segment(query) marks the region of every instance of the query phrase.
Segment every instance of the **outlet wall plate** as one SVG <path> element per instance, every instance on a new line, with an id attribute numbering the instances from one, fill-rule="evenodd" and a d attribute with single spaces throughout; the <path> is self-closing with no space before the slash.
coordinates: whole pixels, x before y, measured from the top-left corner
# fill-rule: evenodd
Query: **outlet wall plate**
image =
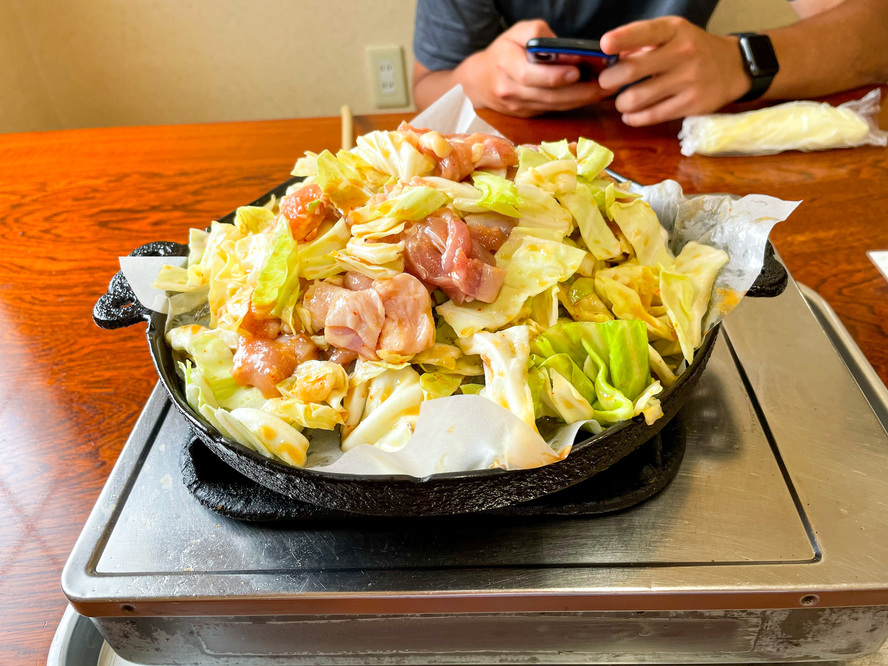
<path id="1" fill-rule="evenodd" d="M 366 48 L 369 78 L 375 108 L 392 108 L 405 107 L 409 105 L 409 99 L 407 91 L 403 51 L 400 45 L 392 46 L 375 46 Z"/>

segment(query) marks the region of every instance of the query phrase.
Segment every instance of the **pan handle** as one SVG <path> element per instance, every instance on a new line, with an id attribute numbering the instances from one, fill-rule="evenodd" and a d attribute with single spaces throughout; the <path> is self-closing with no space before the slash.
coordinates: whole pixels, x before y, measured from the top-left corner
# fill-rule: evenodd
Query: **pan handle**
<path id="1" fill-rule="evenodd" d="M 770 241 L 766 244 L 762 270 L 745 295 L 751 297 L 775 297 L 781 294 L 786 289 L 789 279 L 787 271 L 781 262 L 777 259 L 773 245 Z"/>
<path id="2" fill-rule="evenodd" d="M 96 303 L 93 310 L 93 320 L 101 329 L 117 329 L 130 326 L 150 318 L 151 311 L 143 306 L 136 298 L 134 292 L 122 272 L 118 272 L 111 280 L 106 293 L 101 296 Z M 178 243 L 165 241 L 157 241 L 140 246 L 130 253 L 130 256 L 152 256 L 156 257 L 179 256 L 187 256 L 189 246 Z"/>

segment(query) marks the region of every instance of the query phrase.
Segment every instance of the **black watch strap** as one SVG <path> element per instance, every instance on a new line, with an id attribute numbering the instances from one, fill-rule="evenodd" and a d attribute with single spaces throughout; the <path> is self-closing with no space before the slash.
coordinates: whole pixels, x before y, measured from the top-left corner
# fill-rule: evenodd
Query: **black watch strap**
<path id="1" fill-rule="evenodd" d="M 742 97 L 736 100 L 737 103 L 743 103 L 753 101 L 759 99 L 768 89 L 771 83 L 770 79 L 753 78 L 750 90 Z"/>
<path id="2" fill-rule="evenodd" d="M 769 37 L 755 33 L 733 33 L 738 37 L 741 56 L 743 60 L 744 67 L 752 82 L 750 90 L 736 101 L 740 103 L 752 101 L 758 99 L 767 91 L 780 68 Z"/>

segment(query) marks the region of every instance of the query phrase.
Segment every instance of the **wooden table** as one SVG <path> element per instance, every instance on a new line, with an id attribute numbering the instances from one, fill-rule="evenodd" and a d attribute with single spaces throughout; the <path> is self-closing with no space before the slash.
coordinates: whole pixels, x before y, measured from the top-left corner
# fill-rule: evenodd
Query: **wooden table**
<path id="1" fill-rule="evenodd" d="M 117 257 L 150 240 L 186 240 L 188 227 L 205 227 L 209 221 L 251 200 L 287 177 L 295 159 L 307 150 L 336 149 L 340 139 L 339 118 L 185 126 L 84 130 L 0 136 L 0 503 L 0 659 L 1 664 L 43 664 L 65 604 L 58 578 L 71 548 L 156 379 L 141 326 L 115 331 L 101 331 L 91 321 L 91 309 L 118 268 Z M 482 115 L 517 143 L 589 136 L 615 151 L 615 170 L 644 184 L 672 177 L 689 192 L 762 193 L 805 203 L 771 235 L 794 277 L 821 293 L 833 306 L 884 382 L 888 380 L 888 286 L 864 253 L 870 249 L 888 249 L 888 149 L 875 148 L 751 158 L 681 157 L 677 140 L 678 122 L 645 129 L 626 128 L 612 110 L 602 109 L 527 121 L 486 113 Z M 357 132 L 394 128 L 405 115 L 356 117 Z M 862 96 L 861 90 L 831 101 Z"/>

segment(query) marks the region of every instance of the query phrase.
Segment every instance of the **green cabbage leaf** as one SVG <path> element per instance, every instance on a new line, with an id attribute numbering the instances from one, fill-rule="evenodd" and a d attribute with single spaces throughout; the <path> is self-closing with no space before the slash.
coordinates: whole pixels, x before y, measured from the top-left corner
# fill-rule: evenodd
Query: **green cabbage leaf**
<path id="1" fill-rule="evenodd" d="M 341 447 L 344 452 L 363 443 L 387 450 L 397 450 L 403 447 L 411 437 L 418 417 L 420 404 L 424 398 L 419 374 L 410 366 L 399 369 L 386 369 L 369 380 L 350 387 L 346 401 L 349 417 L 345 427 L 341 428 Z"/>
<path id="2" fill-rule="evenodd" d="M 507 216 L 518 218 L 520 214 L 517 207 L 521 205 L 523 201 L 519 194 L 515 183 L 506 178 L 482 171 L 477 171 L 472 174 L 473 184 L 483 195 L 472 203 L 482 207 Z"/>
<path id="3" fill-rule="evenodd" d="M 343 211 L 358 207 L 364 204 L 373 192 L 368 192 L 365 188 L 365 182 L 360 171 L 351 159 L 341 159 L 325 149 L 317 158 L 317 183 L 323 192 L 337 208 Z"/>
<path id="4" fill-rule="evenodd" d="M 668 236 L 666 229 L 662 227 L 655 213 L 648 203 L 639 199 L 627 203 L 616 201 L 610 206 L 610 210 L 616 223 L 632 247 L 640 264 L 650 266 L 670 266 L 674 260 L 674 256 L 667 246 Z"/>
<path id="5" fill-rule="evenodd" d="M 610 165 L 614 157 L 613 152 L 592 140 L 580 137 L 577 143 L 577 171 L 579 176 L 588 179 L 595 179 L 604 169 Z"/>
<path id="6" fill-rule="evenodd" d="M 434 163 L 417 150 L 400 132 L 376 131 L 357 137 L 357 145 L 354 152 L 378 170 L 403 182 L 409 182 L 415 177 L 420 177 L 431 174 L 435 167 Z"/>
<path id="7" fill-rule="evenodd" d="M 644 323 L 636 321 L 614 320 L 600 323 L 584 322 L 560 323 L 537 336 L 531 345 L 533 367 L 543 371 L 543 386 L 554 393 L 543 395 L 541 401 L 546 414 L 546 407 L 559 418 L 593 419 L 605 425 L 631 419 L 636 413 L 635 400 L 642 396 L 651 384 L 647 335 Z M 645 396 L 644 407 L 648 406 L 654 396 Z M 562 380 L 570 384 L 573 390 L 569 390 Z"/>
<path id="8" fill-rule="evenodd" d="M 559 199 L 564 206 L 571 214 L 576 222 L 583 240 L 590 253 L 598 260 L 614 259 L 622 254 L 621 244 L 607 224 L 593 195 L 591 186 L 585 182 L 579 181 L 574 191 L 559 195 Z"/>
<path id="9" fill-rule="evenodd" d="M 527 326 L 515 326 L 493 333 L 481 331 L 457 342 L 466 354 L 479 354 L 484 362 L 485 387 L 478 394 L 489 399 L 513 413 L 536 431 L 535 414 L 533 399 L 528 381 L 528 364 L 530 351 L 529 340 L 529 330 Z"/>
<path id="10" fill-rule="evenodd" d="M 344 217 L 327 228 L 323 228 L 319 236 L 309 243 L 302 243 L 298 248 L 298 270 L 300 277 L 310 280 L 325 279 L 344 271 L 343 267 L 337 263 L 333 256 L 334 252 L 344 250 L 351 237 L 350 229 Z"/>
<path id="11" fill-rule="evenodd" d="M 282 317 L 285 312 L 290 313 L 298 300 L 299 294 L 299 256 L 296 242 L 293 238 L 288 224 L 283 220 L 276 229 L 277 235 L 265 262 L 259 271 L 255 288 L 252 297 L 252 303 L 258 309 L 270 310 L 275 316 Z"/>
<path id="12" fill-rule="evenodd" d="M 686 244 L 670 269 L 662 268 L 660 272 L 659 283 L 661 298 L 678 338 L 684 358 L 691 363 L 695 351 L 702 343 L 702 321 L 706 313 L 710 300 L 710 296 L 717 273 L 729 260 L 728 254 L 721 250 L 692 241 Z"/>
<path id="13" fill-rule="evenodd" d="M 427 400 L 449 396 L 456 392 L 462 381 L 463 377 L 459 375 L 442 372 L 425 372 L 420 377 L 420 386 L 425 400 Z"/>
<path id="14" fill-rule="evenodd" d="M 244 206 L 237 209 L 235 216 L 234 225 L 240 232 L 243 235 L 260 233 L 273 224 L 275 219 L 275 214 L 269 208 L 262 206 Z M 189 263 L 191 263 L 191 257 L 189 257 Z"/>

